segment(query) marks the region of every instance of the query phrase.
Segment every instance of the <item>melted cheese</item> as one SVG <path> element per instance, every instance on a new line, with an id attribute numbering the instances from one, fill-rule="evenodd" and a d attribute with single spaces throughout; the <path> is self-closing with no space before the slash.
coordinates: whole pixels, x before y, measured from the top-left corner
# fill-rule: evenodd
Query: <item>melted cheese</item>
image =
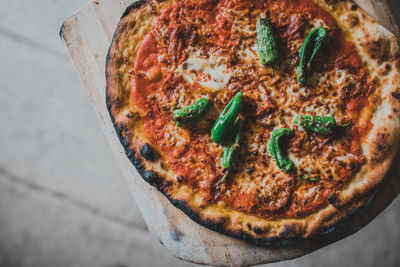
<path id="1" fill-rule="evenodd" d="M 259 62 L 260 60 L 258 54 L 258 50 L 257 43 L 253 40 L 250 41 L 244 45 L 241 50 L 238 51 L 238 55 L 241 61 L 248 64 L 249 63 Z M 261 63 L 260 62 L 259 66 L 262 67 Z"/>
<path id="2" fill-rule="evenodd" d="M 177 67 L 176 72 L 180 74 L 190 83 L 198 82 L 201 85 L 206 89 L 216 92 L 222 90 L 229 81 L 231 77 L 231 73 L 227 68 L 223 58 L 211 54 L 208 58 L 205 58 L 200 55 L 200 51 L 197 50 L 190 53 L 188 58 L 181 64 Z"/>

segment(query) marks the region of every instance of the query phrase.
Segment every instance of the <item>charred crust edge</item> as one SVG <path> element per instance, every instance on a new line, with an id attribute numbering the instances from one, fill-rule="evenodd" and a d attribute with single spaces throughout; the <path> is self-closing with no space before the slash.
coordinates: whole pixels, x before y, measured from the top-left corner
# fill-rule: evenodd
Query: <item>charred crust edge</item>
<path id="1" fill-rule="evenodd" d="M 164 187 L 158 185 L 158 181 L 162 179 L 153 171 L 146 171 L 145 168 L 140 159 L 135 157 L 136 153 L 129 147 L 129 143 L 123 136 L 124 126 L 120 126 L 115 122 L 110 101 L 110 96 L 108 93 L 108 66 L 110 62 L 110 53 L 122 22 L 120 21 L 113 36 L 106 58 L 106 63 L 105 74 L 107 83 L 105 97 L 107 109 L 114 128 L 128 158 L 144 180 L 152 186 L 153 186 L 167 198 L 172 205 L 181 210 L 191 219 L 198 224 L 202 226 L 225 235 L 250 243 L 261 246 L 274 245 L 290 245 L 298 242 L 320 237 L 328 234 L 345 226 L 346 223 L 357 214 L 365 211 L 372 201 L 376 194 L 374 194 L 360 207 L 353 212 L 348 214 L 332 225 L 312 234 L 312 235 L 307 238 L 302 238 L 290 235 L 293 231 L 291 227 L 287 225 L 284 225 L 285 230 L 280 233 L 279 237 L 265 238 L 255 238 L 249 234 L 240 230 L 236 231 L 227 230 L 224 226 L 224 222 L 208 219 L 204 220 L 183 200 L 172 199 Z M 142 6 L 148 0 L 140 0 L 129 5 L 123 14 L 121 20 L 133 10 Z M 151 172 L 154 179 L 149 179 L 145 177 Z M 61 35 L 64 27 L 64 23 L 59 31 Z M 158 241 L 164 246 L 161 240 Z"/>
<path id="2" fill-rule="evenodd" d="M 129 15 L 129 14 L 133 9 L 141 7 L 143 4 L 147 2 L 147 0 L 140 0 L 138 1 L 137 1 L 129 5 L 124 12 L 121 17 L 122 20 L 125 16 Z"/>

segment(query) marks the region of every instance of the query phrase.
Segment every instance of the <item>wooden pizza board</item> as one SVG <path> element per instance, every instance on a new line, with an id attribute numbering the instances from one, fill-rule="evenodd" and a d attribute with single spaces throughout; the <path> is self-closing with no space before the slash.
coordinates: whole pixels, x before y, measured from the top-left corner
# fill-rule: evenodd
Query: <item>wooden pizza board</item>
<path id="1" fill-rule="evenodd" d="M 400 191 L 400 181 L 398 177 L 400 173 L 399 154 L 396 158 L 391 170 L 377 191 L 376 196 L 367 209 L 351 220 L 337 227 L 335 231 L 300 242 L 293 245 L 279 246 L 268 246 L 262 247 L 248 244 L 207 229 L 195 223 L 181 211 L 177 209 L 160 193 L 143 180 L 126 156 L 113 127 L 105 103 L 105 59 L 114 31 L 125 8 L 134 1 L 130 0 L 102 0 L 90 2 L 65 21 L 59 34 L 66 44 L 68 51 L 107 138 L 111 145 L 114 154 L 129 184 L 138 206 L 150 231 L 168 251 L 176 257 L 184 260 L 202 264 L 224 266 L 247 266 L 291 259 L 304 255 L 345 237 L 359 230 L 368 223 L 390 204 Z M 400 32 L 387 0 L 357 0 L 356 2 L 378 21 L 398 37 Z"/>

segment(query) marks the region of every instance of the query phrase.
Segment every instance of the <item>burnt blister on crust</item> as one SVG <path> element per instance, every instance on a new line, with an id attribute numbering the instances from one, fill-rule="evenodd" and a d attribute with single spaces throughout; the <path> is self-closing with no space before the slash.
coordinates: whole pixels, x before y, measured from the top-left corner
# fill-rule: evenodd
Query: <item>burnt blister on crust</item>
<path id="1" fill-rule="evenodd" d="M 266 232 L 262 229 L 256 226 L 255 226 L 251 229 L 257 234 L 262 234 Z"/>
<path id="2" fill-rule="evenodd" d="M 153 185 L 156 184 L 157 181 L 159 177 L 157 173 L 153 171 L 149 170 L 150 171 L 144 171 L 142 175 L 143 179 L 147 181 L 148 183 Z"/>
<path id="3" fill-rule="evenodd" d="M 155 158 L 155 152 L 152 146 L 146 143 L 147 144 L 143 144 L 140 150 L 140 152 L 144 159 L 151 161 L 153 161 Z"/>
<path id="4" fill-rule="evenodd" d="M 340 209 L 341 208 L 341 204 L 340 200 L 339 195 L 335 193 L 331 193 L 330 195 L 329 193 L 327 200 L 328 198 L 328 201 L 331 205 L 337 209 Z"/>
<path id="5" fill-rule="evenodd" d="M 393 139 L 390 132 L 389 132 L 387 128 L 383 128 L 376 134 L 376 138 L 373 142 L 374 149 L 372 149 L 371 162 L 373 164 L 381 162 L 386 159 L 387 155 L 389 155 L 392 148 L 392 144 L 391 140 Z"/>
<path id="6" fill-rule="evenodd" d="M 356 215 L 365 211 L 375 197 L 375 193 L 371 195 L 367 201 L 353 212 L 347 214 L 332 225 L 314 233 L 306 239 L 295 236 L 300 233 L 294 228 L 288 225 L 284 225 L 285 229 L 280 233 L 279 237 L 257 238 L 241 230 L 229 230 L 225 227 L 225 223 L 224 219 L 217 221 L 209 219 L 204 220 L 200 217 L 199 212 L 194 211 L 186 202 L 182 200 L 172 199 L 164 186 L 157 186 L 163 178 L 153 171 L 147 171 L 138 157 L 137 159 L 135 150 L 131 149 L 129 143 L 124 137 L 122 133 L 126 128 L 117 124 L 114 119 L 110 100 L 111 96 L 106 92 L 106 105 L 115 130 L 128 158 L 145 181 L 159 190 L 162 194 L 166 196 L 170 203 L 181 210 L 190 218 L 195 222 L 214 231 L 251 243 L 264 246 L 273 244 L 282 245 L 288 245 L 309 239 L 316 238 L 320 236 L 326 235 L 340 228 L 345 228 L 348 220 Z M 142 0 L 130 5 L 123 14 L 121 19 L 128 15 L 135 9 L 140 7 L 148 1 Z M 108 82 L 108 65 L 111 61 L 110 56 L 112 44 L 106 57 L 106 78 Z M 253 232 L 257 234 L 267 233 L 265 231 L 256 226 L 252 227 L 249 223 L 247 227 L 252 228 Z M 112 45 L 117 36 L 121 21 L 113 36 Z M 391 95 L 395 98 L 400 100 L 400 93 L 395 92 Z M 329 201 L 333 205 L 336 201 L 333 195 Z M 180 239 L 178 235 L 173 234 L 172 238 L 177 241 Z M 354 5 L 351 10 L 356 10 L 358 6 Z M 158 239 L 161 245 L 165 246 L 162 241 Z"/>
<path id="7" fill-rule="evenodd" d="M 389 41 L 382 38 L 379 38 L 379 39 L 368 42 L 364 44 L 364 46 L 369 56 L 380 64 L 384 62 L 389 60 L 390 56 L 390 48 L 391 46 Z"/>
<path id="8" fill-rule="evenodd" d="M 354 15 L 349 15 L 351 16 L 348 16 L 347 20 L 350 26 L 354 28 L 355 27 L 360 23 L 358 22 L 360 22 L 358 17 Z"/>
<path id="9" fill-rule="evenodd" d="M 400 100 L 400 88 L 398 88 L 391 93 L 392 97 L 396 99 L 396 100 Z"/>
<path id="10" fill-rule="evenodd" d="M 292 225 L 284 225 L 284 230 L 279 234 L 279 238 L 282 239 L 290 239 L 295 237 L 297 233 L 296 228 L 291 226 Z"/>
<path id="11" fill-rule="evenodd" d="M 356 11 L 358 8 L 359 7 L 355 4 L 351 4 L 350 8 L 352 11 Z"/>

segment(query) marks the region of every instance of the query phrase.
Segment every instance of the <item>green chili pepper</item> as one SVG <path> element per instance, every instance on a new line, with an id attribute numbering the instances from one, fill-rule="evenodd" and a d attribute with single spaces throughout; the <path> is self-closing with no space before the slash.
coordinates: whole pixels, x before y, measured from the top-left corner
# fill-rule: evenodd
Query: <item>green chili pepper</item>
<path id="1" fill-rule="evenodd" d="M 195 103 L 191 105 L 181 109 L 175 110 L 173 112 L 173 120 L 177 126 L 181 127 L 182 126 L 190 122 L 196 121 L 197 120 L 205 113 L 208 108 L 210 104 L 210 102 L 207 98 L 203 97 Z"/>
<path id="2" fill-rule="evenodd" d="M 271 22 L 268 18 L 258 18 L 257 23 L 257 43 L 259 56 L 261 60 L 262 65 L 266 66 L 274 63 L 279 59 L 278 49 L 274 34 L 273 29 Z"/>
<path id="3" fill-rule="evenodd" d="M 223 178 L 219 181 L 219 183 L 223 182 L 229 174 L 230 170 L 237 161 L 239 156 L 240 146 L 241 135 L 243 120 L 239 117 L 237 117 L 234 123 L 234 125 L 233 129 L 234 129 L 233 133 L 235 133 L 235 138 L 234 143 L 230 145 L 225 147 L 224 150 L 221 162 L 221 165 L 225 168 L 226 168 Z"/>
<path id="4" fill-rule="evenodd" d="M 225 168 L 229 169 L 231 168 L 233 163 L 235 163 L 238 157 L 239 147 L 238 145 L 234 144 L 235 145 L 226 146 L 224 149 L 222 160 L 222 166 Z"/>
<path id="5" fill-rule="evenodd" d="M 307 130 L 316 133 L 324 135 L 331 135 L 334 130 L 339 127 L 345 127 L 349 126 L 352 122 L 349 122 L 343 125 L 337 125 L 336 121 L 333 117 L 323 116 L 300 115 L 299 115 L 297 115 L 295 119 L 295 124 L 300 125 Z"/>
<path id="6" fill-rule="evenodd" d="M 279 141 L 282 136 L 288 136 L 292 131 L 291 129 L 287 128 L 281 128 L 283 129 L 278 129 L 274 130 L 271 134 L 269 145 L 269 151 L 270 153 L 275 159 L 279 168 L 285 173 L 289 172 L 294 166 L 294 164 L 289 158 L 285 156 L 281 150 L 279 145 Z"/>
<path id="7" fill-rule="evenodd" d="M 320 49 L 329 37 L 328 34 L 336 28 L 336 26 L 328 30 L 322 27 L 318 27 L 309 34 L 304 41 L 299 52 L 300 56 L 300 63 L 297 69 L 297 74 L 298 80 L 301 85 L 305 85 L 307 82 L 309 72 L 309 68 L 310 68 L 313 60 Z"/>
<path id="8" fill-rule="evenodd" d="M 231 145 L 225 147 L 222 159 L 222 165 L 223 167 L 228 169 L 232 168 L 232 165 L 237 161 L 239 153 L 240 142 L 241 138 L 242 121 L 243 120 L 239 117 L 236 118 L 234 127 L 235 131 L 234 132 L 236 133 L 235 142 Z"/>
<path id="9" fill-rule="evenodd" d="M 234 123 L 241 109 L 242 103 L 242 92 L 238 92 L 232 99 L 225 108 L 220 115 L 216 121 L 212 129 L 211 134 L 211 138 L 214 142 L 221 143 L 226 142 L 228 137 L 231 133 L 234 126 Z"/>

